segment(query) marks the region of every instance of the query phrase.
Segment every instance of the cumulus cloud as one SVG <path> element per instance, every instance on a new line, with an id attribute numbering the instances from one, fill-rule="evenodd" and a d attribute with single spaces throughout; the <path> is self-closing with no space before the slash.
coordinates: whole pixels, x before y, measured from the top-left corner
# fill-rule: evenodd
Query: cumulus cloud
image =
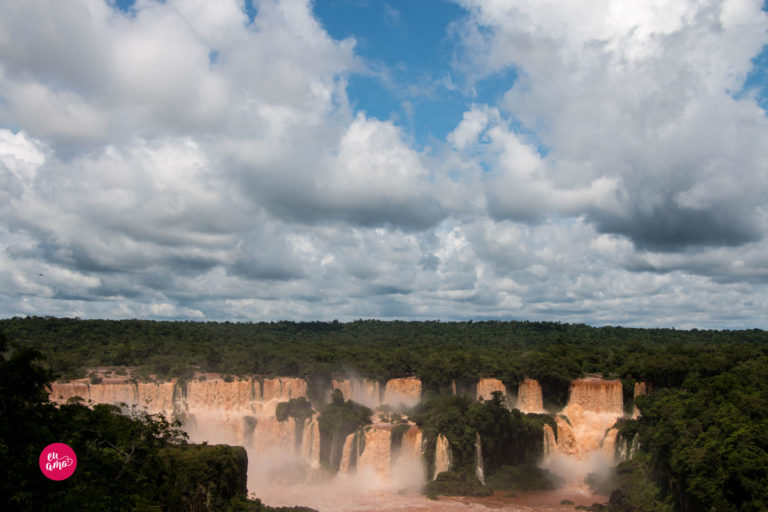
<path id="1" fill-rule="evenodd" d="M 740 89 L 767 37 L 768 19 L 756 1 L 691 2 L 672 0 L 632 3 L 608 0 L 585 9 L 564 2 L 460 0 L 467 12 L 451 26 L 456 58 L 446 76 L 463 77 L 454 94 L 510 68 L 517 77 L 497 104 L 485 104 L 468 94 L 463 116 L 446 138 L 421 149 L 394 119 L 381 120 L 356 110 L 346 93 L 350 75 L 383 73 L 359 56 L 355 39 L 334 40 L 315 17 L 310 0 L 260 0 L 251 20 L 238 0 L 137 0 L 128 13 L 108 2 L 35 0 L 0 4 L 0 314 L 211 319 L 520 318 L 633 325 L 750 326 L 764 321 L 768 213 L 767 119 L 753 98 Z"/>
<path id="2" fill-rule="evenodd" d="M 555 184 L 580 182 L 581 190 L 570 197 L 547 196 L 568 215 L 579 211 L 588 215 L 601 231 L 626 235 L 640 247 L 675 251 L 691 246 L 739 245 L 764 238 L 765 174 L 766 148 L 760 142 L 768 133 L 766 115 L 750 97 L 734 98 L 752 66 L 752 59 L 768 41 L 768 19 L 760 1 L 693 2 L 666 0 L 628 5 L 624 2 L 602 2 L 588 7 L 558 2 L 462 2 L 471 12 L 460 32 L 467 49 L 463 69 L 476 79 L 509 67 L 518 71 L 519 79 L 507 92 L 501 106 L 505 113 L 519 120 L 536 135 L 538 144 L 548 148 L 546 173 Z M 515 157 L 520 174 L 542 167 L 530 150 L 521 152 L 518 137 L 510 137 L 505 146 Z M 523 211 L 500 212 L 512 217 L 537 207 L 523 204 Z M 541 203 L 534 193 L 531 203 Z"/>

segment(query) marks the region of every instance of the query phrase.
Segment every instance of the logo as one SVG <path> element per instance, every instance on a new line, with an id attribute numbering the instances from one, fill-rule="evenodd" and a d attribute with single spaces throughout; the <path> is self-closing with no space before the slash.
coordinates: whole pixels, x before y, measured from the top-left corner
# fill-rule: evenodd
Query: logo
<path id="1" fill-rule="evenodd" d="M 61 443 L 53 443 L 44 448 L 41 453 L 39 459 L 39 465 L 42 472 L 49 479 L 58 481 L 67 479 L 73 474 L 77 466 L 77 459 L 75 453 L 67 444 Z"/>

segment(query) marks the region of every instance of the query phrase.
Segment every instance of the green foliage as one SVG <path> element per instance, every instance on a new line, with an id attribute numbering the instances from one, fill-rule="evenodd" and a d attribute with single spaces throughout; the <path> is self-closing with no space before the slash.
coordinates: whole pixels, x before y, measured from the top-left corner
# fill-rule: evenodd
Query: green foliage
<path id="1" fill-rule="evenodd" d="M 248 502 L 247 507 L 242 509 L 243 512 L 318 512 L 314 509 L 300 506 L 292 507 L 271 507 L 263 505 L 259 499 Z"/>
<path id="2" fill-rule="evenodd" d="M 327 396 L 332 376 L 341 370 L 380 380 L 415 374 L 421 378 L 427 392 L 450 392 L 454 381 L 459 388 L 472 387 L 481 375 L 499 377 L 512 389 L 526 375 L 540 380 L 549 408 L 565 404 L 570 381 L 587 373 L 601 373 L 625 380 L 625 396 L 631 392 L 628 386 L 635 381 L 651 381 L 657 388 L 679 386 L 690 376 L 714 376 L 744 361 L 767 355 L 768 333 L 759 330 L 741 331 L 682 331 L 671 329 L 633 329 L 536 322 L 415 322 L 363 320 L 349 323 L 319 322 L 223 323 L 87 320 L 32 317 L 0 320 L 0 329 L 10 341 L 43 352 L 49 369 L 66 378 L 83 377 L 83 369 L 103 365 L 140 367 L 138 374 L 164 377 L 189 375 L 194 368 L 234 375 L 254 374 L 302 377 L 308 379 L 310 398 L 315 404 Z"/>
<path id="3" fill-rule="evenodd" d="M 614 427 L 618 429 L 618 436 L 630 442 L 640 430 L 640 424 L 638 420 L 632 419 L 628 419 L 622 418 L 617 421 Z"/>
<path id="4" fill-rule="evenodd" d="M 526 491 L 549 490 L 555 489 L 560 487 L 564 484 L 564 480 L 545 469 L 540 468 L 534 464 L 522 464 L 515 466 L 502 466 L 492 475 L 488 479 L 488 485 L 495 490 Z"/>
<path id="5" fill-rule="evenodd" d="M 341 459 L 344 442 L 347 436 L 359 428 L 371 424 L 372 410 L 350 400 L 344 401 L 340 391 L 334 390 L 331 402 L 322 408 L 318 421 L 320 437 L 320 460 L 322 465 L 333 472 L 338 471 Z"/>
<path id="6" fill-rule="evenodd" d="M 301 397 L 291 399 L 287 402 L 281 402 L 277 404 L 276 411 L 276 419 L 279 421 L 286 421 L 290 417 L 294 418 L 298 423 L 302 423 L 313 415 L 314 411 L 306 397 L 301 396 Z"/>
<path id="7" fill-rule="evenodd" d="M 169 423 L 162 417 L 134 409 L 130 415 L 123 415 L 118 407 L 102 404 L 89 408 L 79 403 L 71 403 L 57 407 L 47 401 L 47 388 L 51 373 L 34 363 L 39 355 L 28 348 L 6 356 L 0 354 L 0 461 L 0 509 L 5 511 L 28 510 L 50 512 L 82 510 L 84 506 L 93 511 L 145 511 L 161 509 L 170 512 L 186 510 L 231 510 L 230 504 L 244 503 L 247 458 L 241 448 L 219 447 L 192 447 L 186 444 L 186 435 L 181 432 L 177 423 Z M 76 472 L 66 480 L 58 482 L 47 479 L 38 469 L 38 457 L 43 448 L 53 442 L 65 442 L 75 451 L 78 461 Z"/>
<path id="8" fill-rule="evenodd" d="M 682 389 L 665 389 L 637 399 L 643 414 L 639 420 L 640 443 L 650 458 L 647 464 L 654 479 L 661 488 L 662 494 L 676 502 L 676 509 L 685 512 L 699 510 L 745 511 L 754 512 L 768 509 L 768 445 L 765 434 L 768 430 L 768 356 L 745 362 L 726 372 L 712 377 L 688 378 Z"/>
<path id="9" fill-rule="evenodd" d="M 662 499 L 659 488 L 650 477 L 648 468 L 641 456 L 632 461 L 622 462 L 614 471 L 602 476 L 591 473 L 586 482 L 598 493 L 611 496 L 607 508 L 608 512 L 643 512 L 647 511 L 662 512 L 672 512 L 673 508 L 669 502 Z"/>
<path id="10" fill-rule="evenodd" d="M 474 476 L 475 466 L 475 436 L 479 431 L 482 442 L 483 458 L 486 474 L 490 475 L 503 465 L 532 464 L 538 462 L 543 450 L 543 427 L 545 423 L 556 425 L 550 415 L 526 415 L 517 410 L 509 410 L 502 406 L 501 395 L 494 393 L 494 397 L 484 402 L 474 401 L 464 396 L 454 395 L 436 397 L 421 404 L 416 408 L 412 417 L 422 430 L 427 441 L 427 449 L 425 455 L 430 473 L 434 470 L 433 465 L 435 445 L 438 434 L 444 434 L 450 443 L 453 459 L 452 470 Z"/>
<path id="11" fill-rule="evenodd" d="M 246 496 L 247 455 L 244 448 L 221 445 L 187 445 L 185 446 L 169 446 L 161 449 L 159 455 L 165 466 L 165 504 L 169 512 L 206 509 L 211 511 L 226 510 L 234 499 Z"/>
<path id="12" fill-rule="evenodd" d="M 349 323 L 330 322 L 214 323 L 82 320 L 47 318 L 14 318 L 0 321 L 0 352 L 13 345 L 14 354 L 3 356 L 0 382 L 0 460 L 12 461 L 0 471 L 1 495 L 13 496 L 15 508 L 28 508 L 40 492 L 39 475 L 26 472 L 13 461 L 27 461 L 39 444 L 49 439 L 80 444 L 85 456 L 103 451 L 106 459 L 122 460 L 104 439 L 119 447 L 133 437 L 124 433 L 111 439 L 104 432 L 131 432 L 114 411 L 85 412 L 75 404 L 57 409 L 45 404 L 45 384 L 51 377 L 82 378 L 85 369 L 109 364 L 137 367 L 133 375 L 188 378 L 195 368 L 232 375 L 296 376 L 308 379 L 310 399 L 319 404 L 328 395 L 332 378 L 349 371 L 380 381 L 406 375 L 419 375 L 429 400 L 416 411 L 425 434 L 428 461 L 432 462 L 437 434 L 443 432 L 452 444 L 455 469 L 468 476 L 474 471 L 474 435 L 479 432 L 483 441 L 483 454 L 489 478 L 504 466 L 532 463 L 541 452 L 543 423 L 554 424 L 552 417 L 511 413 L 495 402 L 480 404 L 462 397 L 440 397 L 454 386 L 472 396 L 479 376 L 501 378 L 511 391 L 525 375 L 540 380 L 549 411 L 565 403 L 571 379 L 593 373 L 621 379 L 627 410 L 635 381 L 651 382 L 655 392 L 636 400 L 642 414 L 640 421 L 619 423 L 622 439 L 638 433 L 641 448 L 632 470 L 639 489 L 624 484 L 622 508 L 649 502 L 647 496 L 680 512 L 700 510 L 768 510 L 768 459 L 764 433 L 768 430 L 768 333 L 760 330 L 713 331 L 662 329 L 633 329 L 535 322 L 384 322 L 367 319 Z M 321 416 L 321 456 L 325 467 L 337 468 L 345 436 L 370 420 L 338 395 Z M 116 495 L 114 509 L 145 508 L 146 501 L 115 491 L 103 499 L 108 502 Z M 118 489 L 140 463 L 134 456 L 115 482 L 105 482 L 107 490 Z M 75 425 L 85 420 L 100 426 L 103 439 Z M 29 363 L 41 354 L 45 357 L 44 368 Z M 116 473 L 94 474 L 93 478 L 115 479 Z M 146 474 L 155 476 L 156 465 L 149 464 Z"/>
<path id="13" fill-rule="evenodd" d="M 439 496 L 488 496 L 492 495 L 492 490 L 488 487 L 481 484 L 474 475 L 468 475 L 462 472 L 452 471 L 446 471 L 438 474 L 434 480 L 429 482 L 426 486 L 425 492 L 429 498 L 435 499 Z"/>

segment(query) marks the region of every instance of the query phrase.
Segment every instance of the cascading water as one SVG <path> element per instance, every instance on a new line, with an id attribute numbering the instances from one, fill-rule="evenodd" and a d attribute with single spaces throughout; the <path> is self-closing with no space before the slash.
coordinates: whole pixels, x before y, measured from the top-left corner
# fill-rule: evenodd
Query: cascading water
<path id="1" fill-rule="evenodd" d="M 421 400 L 422 385 L 421 380 L 415 377 L 392 379 L 387 382 L 385 392 L 384 403 L 396 408 L 401 406 L 408 407 L 413 407 Z"/>
<path id="2" fill-rule="evenodd" d="M 277 404 L 307 394 L 307 382 L 294 378 L 246 378 L 228 382 L 219 376 L 209 374 L 205 380 L 182 383 L 137 383 L 122 379 L 107 379 L 98 385 L 82 381 L 52 384 L 51 399 L 63 402 L 75 396 L 98 403 L 123 403 L 147 408 L 148 412 L 181 419 L 193 442 L 226 443 L 245 446 L 249 454 L 249 491 L 275 499 L 281 497 L 273 489 L 287 489 L 280 485 L 311 480 L 320 469 L 320 437 L 317 413 L 298 424 L 292 417 L 280 423 L 275 416 Z M 544 454 L 549 467 L 557 473 L 557 459 L 574 461 L 584 467 L 583 474 L 592 468 L 588 463 L 596 454 L 607 459 L 611 451 L 619 461 L 630 457 L 637 448 L 637 439 L 626 440 L 607 430 L 623 412 L 620 382 L 597 379 L 582 379 L 573 383 L 568 406 L 556 417 L 557 433 L 548 425 L 543 428 Z M 426 475 L 422 460 L 425 441 L 421 431 L 413 424 L 402 426 L 379 422 L 341 440 L 344 445 L 339 481 L 349 480 L 358 489 L 400 490 L 418 488 Z M 373 405 L 388 401 L 415 403 L 421 396 L 421 380 L 413 378 L 390 380 L 385 387 L 372 380 L 346 379 L 334 382 L 334 387 L 360 401 L 361 397 Z M 517 406 L 525 412 L 543 412 L 541 388 L 536 380 L 526 379 L 519 386 Z M 436 438 L 433 479 L 436 474 L 451 469 L 451 447 L 446 436 L 441 434 Z M 494 391 L 507 392 L 499 379 L 482 379 L 477 386 L 478 396 L 488 399 Z M 476 473 L 479 480 L 485 480 L 482 456 L 482 440 L 478 434 L 475 441 Z"/>
<path id="3" fill-rule="evenodd" d="M 481 438 L 479 432 L 476 432 L 475 443 L 475 471 L 477 479 L 479 480 L 481 484 L 485 485 L 485 479 L 484 466 L 482 452 L 482 443 Z"/>
<path id="4" fill-rule="evenodd" d="M 635 455 L 639 447 L 639 434 L 635 434 L 630 440 L 619 436 L 615 445 L 614 455 L 616 463 L 631 460 Z"/>
<path id="5" fill-rule="evenodd" d="M 553 429 L 550 425 L 544 425 L 543 430 L 543 456 L 544 460 L 548 459 L 552 455 L 558 451 L 557 443 Z"/>
<path id="6" fill-rule="evenodd" d="M 442 434 L 439 434 L 436 441 L 434 464 L 434 471 L 430 479 L 434 479 L 439 473 L 446 471 L 450 471 L 452 463 L 452 457 L 450 445 L 447 437 Z"/>
<path id="7" fill-rule="evenodd" d="M 411 407 L 417 404 L 421 400 L 422 386 L 421 380 L 416 377 L 389 379 L 382 390 L 378 381 L 354 377 L 343 379 L 336 379 L 332 381 L 332 389 L 340 389 L 345 399 L 349 399 L 373 409 L 385 404 L 397 410 L 400 406 Z"/>
<path id="8" fill-rule="evenodd" d="M 592 378 L 573 380 L 570 389 L 568 405 L 555 418 L 557 426 L 557 438 L 556 449 L 552 444 L 553 440 L 545 427 L 545 448 L 548 444 L 548 455 L 544 460 L 545 467 L 562 476 L 573 485 L 580 484 L 588 473 L 600 470 L 614 464 L 614 449 L 617 437 L 615 430 L 611 428 L 623 414 L 623 398 L 621 381 Z"/>
<path id="9" fill-rule="evenodd" d="M 332 389 L 339 389 L 342 393 L 345 399 L 349 399 L 373 409 L 382 405 L 381 387 L 378 381 L 367 379 L 362 379 L 355 377 L 338 380 L 332 380 Z"/>
<path id="10" fill-rule="evenodd" d="M 479 400 L 489 400 L 492 398 L 492 394 L 497 391 L 501 392 L 506 404 L 507 390 L 505 386 L 501 380 L 493 378 L 483 378 L 478 381 L 476 397 Z"/>
<path id="11" fill-rule="evenodd" d="M 518 390 L 518 396 L 515 408 L 516 408 L 525 413 L 544 413 L 542 390 L 540 384 L 534 379 L 525 378 L 519 385 Z"/>

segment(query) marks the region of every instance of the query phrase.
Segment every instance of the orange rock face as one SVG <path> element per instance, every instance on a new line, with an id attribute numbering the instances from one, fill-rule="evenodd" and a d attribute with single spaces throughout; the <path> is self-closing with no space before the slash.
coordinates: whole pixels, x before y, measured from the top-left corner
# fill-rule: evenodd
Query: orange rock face
<path id="1" fill-rule="evenodd" d="M 174 382 L 154 383 L 133 383 L 125 380 L 118 382 L 104 382 L 97 384 L 91 384 L 85 379 L 68 382 L 52 382 L 51 387 L 50 400 L 57 403 L 66 403 L 70 398 L 80 397 L 86 402 L 116 405 L 124 404 L 129 408 L 134 406 L 141 409 L 145 409 L 152 414 L 162 414 L 170 418 L 174 411 Z"/>

